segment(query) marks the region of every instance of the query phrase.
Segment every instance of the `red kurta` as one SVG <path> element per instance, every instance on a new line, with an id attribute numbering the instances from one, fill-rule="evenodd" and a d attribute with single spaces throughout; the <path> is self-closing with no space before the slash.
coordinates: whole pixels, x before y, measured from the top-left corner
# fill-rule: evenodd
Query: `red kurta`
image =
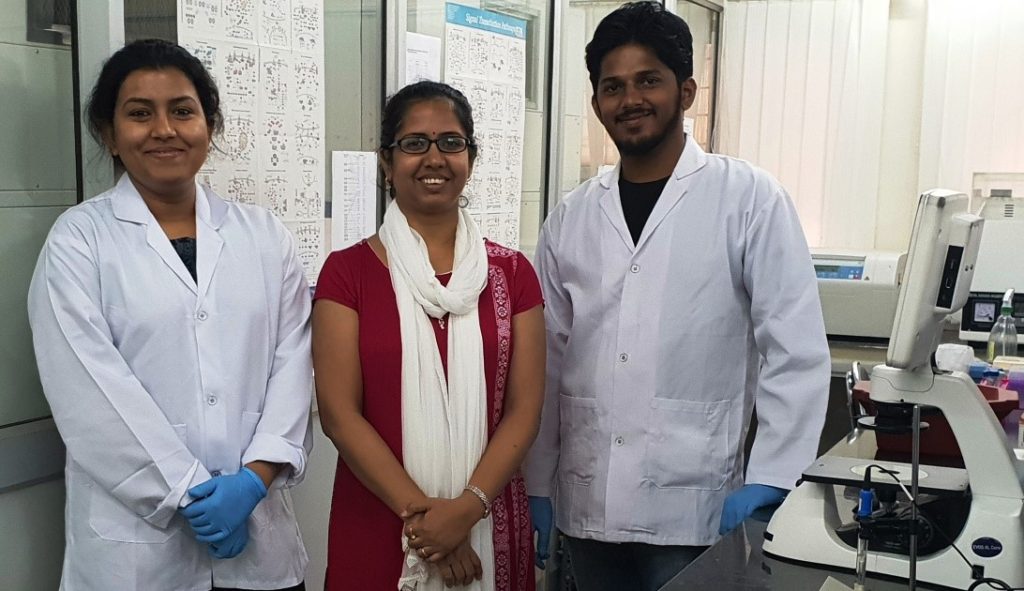
<path id="1" fill-rule="evenodd" d="M 359 316 L 359 343 L 363 385 L 363 414 L 401 463 L 402 456 L 401 381 L 401 340 L 398 310 L 389 272 L 365 240 L 353 246 L 331 254 L 322 269 L 314 298 L 327 298 L 355 310 Z M 329 530 L 326 591 L 395 591 L 402 566 L 401 535 L 402 521 L 355 477 L 342 459 L 338 459 Z M 490 436 L 501 420 L 513 342 L 511 317 L 543 303 L 539 283 L 530 262 L 520 253 L 486 241 L 490 277 L 478 305 L 483 345 Z M 496 589 L 500 591 L 534 591 L 533 542 L 525 486 L 519 472 L 492 504 Z M 443 362 L 447 363 L 447 321 L 443 329 L 437 320 L 432 322 Z"/>

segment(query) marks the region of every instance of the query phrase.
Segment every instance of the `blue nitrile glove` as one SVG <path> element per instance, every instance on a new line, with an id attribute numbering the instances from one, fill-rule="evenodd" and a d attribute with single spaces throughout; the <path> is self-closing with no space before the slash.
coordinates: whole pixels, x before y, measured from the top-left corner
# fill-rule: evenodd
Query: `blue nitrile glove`
<path id="1" fill-rule="evenodd" d="M 545 562 L 549 557 L 550 534 L 553 528 L 553 507 L 550 497 L 528 496 L 529 509 L 534 531 L 537 533 L 536 552 L 535 562 L 537 567 L 541 569 L 545 569 Z"/>
<path id="2" fill-rule="evenodd" d="M 214 557 L 220 559 L 229 559 L 239 555 L 245 548 L 249 538 L 247 520 L 226 538 L 220 542 L 209 544 L 208 549 L 209 553 Z"/>
<path id="3" fill-rule="evenodd" d="M 233 532 L 243 525 L 255 507 L 267 494 L 267 490 L 261 478 L 248 468 L 244 467 L 236 474 L 217 476 L 190 489 L 187 494 L 197 499 L 179 511 L 187 518 L 196 535 L 196 540 L 203 543 L 215 543 L 223 541 Z"/>
<path id="4" fill-rule="evenodd" d="M 733 492 L 725 499 L 720 522 L 719 534 L 724 535 L 737 527 L 758 508 L 779 503 L 784 499 L 788 491 L 772 486 L 757 484 L 748 484 Z"/>

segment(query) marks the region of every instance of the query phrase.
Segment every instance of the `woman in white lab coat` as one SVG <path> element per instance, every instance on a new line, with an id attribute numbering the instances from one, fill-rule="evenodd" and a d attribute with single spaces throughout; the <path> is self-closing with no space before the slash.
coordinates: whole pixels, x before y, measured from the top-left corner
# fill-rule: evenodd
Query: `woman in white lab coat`
<path id="1" fill-rule="evenodd" d="M 42 385 L 67 450 L 66 548 L 61 588 L 67 590 L 119 590 L 301 589 L 307 559 L 286 488 L 301 479 L 310 445 L 309 416 L 311 385 L 309 293 L 291 235 L 267 210 L 225 201 L 195 181 L 221 120 L 217 88 L 200 62 L 176 44 L 152 40 L 132 43 L 115 53 L 104 66 L 86 110 L 91 130 L 124 172 L 114 188 L 70 209 L 56 221 L 40 255 L 29 292 L 29 313 Z"/>

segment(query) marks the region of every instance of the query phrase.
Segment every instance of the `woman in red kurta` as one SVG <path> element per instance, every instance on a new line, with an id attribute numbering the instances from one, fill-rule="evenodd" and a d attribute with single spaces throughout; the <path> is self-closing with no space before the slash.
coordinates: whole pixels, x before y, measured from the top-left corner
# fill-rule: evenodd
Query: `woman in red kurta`
<path id="1" fill-rule="evenodd" d="M 535 434 L 539 418 L 544 376 L 542 301 L 538 280 L 528 260 L 520 253 L 486 241 L 486 279 L 472 313 L 478 319 L 482 348 L 487 445 L 462 494 L 453 499 L 430 498 L 407 472 L 403 455 L 403 332 L 389 251 L 377 236 L 329 256 L 318 282 L 314 312 L 314 358 L 321 423 L 340 451 L 329 531 L 327 590 L 395 591 L 404 570 L 403 532 L 411 550 L 430 562 L 434 578 L 410 589 L 433 589 L 439 580 L 499 591 L 533 591 L 532 529 L 524 484 L 518 468 Z M 460 196 L 475 153 L 469 107 L 455 90 L 437 83 L 418 83 L 399 92 L 386 106 L 381 155 L 387 179 L 394 184 L 395 203 L 424 245 L 439 283 L 448 286 L 453 274 L 442 272 L 459 263 L 453 251 Z M 492 564 L 482 565 L 464 539 L 466 526 L 488 511 L 491 521 Z M 445 377 L 453 364 L 467 363 L 447 350 L 453 315 L 428 318 Z M 426 154 L 409 154 L 402 148 L 423 149 L 409 138 L 428 139 Z M 493 577 L 493 584 L 483 585 L 473 580 L 486 572 Z M 459 141 L 444 139 L 458 133 L 467 145 L 458 153 Z M 388 115 L 401 123 L 388 127 Z"/>

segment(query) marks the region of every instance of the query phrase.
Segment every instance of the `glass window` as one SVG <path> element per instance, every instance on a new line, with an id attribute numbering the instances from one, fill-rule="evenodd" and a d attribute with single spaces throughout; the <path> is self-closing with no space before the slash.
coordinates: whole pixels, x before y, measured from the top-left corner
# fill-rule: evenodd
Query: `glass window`
<path id="1" fill-rule="evenodd" d="M 72 15 L 70 0 L 27 0 L 27 20 L 25 24 L 23 41 L 60 46 L 70 46 L 71 37 Z M 13 8 L 16 2 L 10 2 L 11 6 L 5 6 L 5 10 L 18 10 L 22 7 Z M 18 30 L 16 26 L 9 26 L 11 34 Z"/>
<path id="2" fill-rule="evenodd" d="M 328 207 L 333 216 L 327 220 L 327 236 L 331 235 L 334 221 L 341 223 L 342 204 L 332 196 L 333 181 L 331 153 L 335 151 L 355 151 L 372 152 L 377 149 L 384 88 L 382 47 L 384 0 L 324 0 L 325 22 L 325 132 L 326 192 Z M 334 245 L 327 250 L 337 250 L 341 245 Z M 380 190 L 377 196 L 379 201 L 383 194 Z M 380 217 L 373 211 L 374 218 Z"/>
<path id="3" fill-rule="evenodd" d="M 626 2 L 576 2 L 570 1 L 563 4 L 560 44 L 560 94 L 559 98 L 561 122 L 559 181 L 555 195 L 560 199 L 583 181 L 596 175 L 603 166 L 613 165 L 618 159 L 618 152 L 591 108 L 592 89 L 585 63 L 585 48 L 600 21 Z M 548 206 L 552 208 L 558 203 L 553 200 Z"/>
<path id="4" fill-rule="evenodd" d="M 553 208 L 560 199 L 582 182 L 615 165 L 619 158 L 617 149 L 591 108 L 592 89 L 584 59 L 584 49 L 601 20 L 626 2 L 563 1 L 563 15 L 559 43 L 560 51 L 559 144 L 555 186 L 551 193 L 553 198 L 548 208 Z M 689 25 L 694 38 L 694 78 L 698 85 L 698 93 L 693 107 L 685 113 L 687 129 L 692 129 L 693 138 L 706 150 L 711 144 L 719 24 L 718 13 L 699 5 L 679 0 L 676 11 Z"/>
<path id="5" fill-rule="evenodd" d="M 407 0 L 407 32 L 440 39 L 440 77 L 466 93 L 474 110 L 474 120 L 480 151 L 467 192 L 470 210 L 481 224 L 484 235 L 498 242 L 533 253 L 542 220 L 543 194 L 545 188 L 548 126 L 547 95 L 550 2 L 546 0 L 462 0 L 457 4 L 439 0 Z"/>
<path id="6" fill-rule="evenodd" d="M 699 5 L 680 1 L 675 12 L 686 21 L 693 37 L 694 65 L 694 79 L 698 86 L 697 96 L 693 106 L 684 116 L 693 122 L 688 122 L 688 129 L 692 129 L 692 137 L 706 150 L 712 150 L 715 95 L 715 87 L 717 68 L 719 13 Z"/>
<path id="7" fill-rule="evenodd" d="M 123 0 L 124 15 L 125 43 L 142 39 L 162 39 L 172 41 L 177 41 L 177 0 Z"/>

